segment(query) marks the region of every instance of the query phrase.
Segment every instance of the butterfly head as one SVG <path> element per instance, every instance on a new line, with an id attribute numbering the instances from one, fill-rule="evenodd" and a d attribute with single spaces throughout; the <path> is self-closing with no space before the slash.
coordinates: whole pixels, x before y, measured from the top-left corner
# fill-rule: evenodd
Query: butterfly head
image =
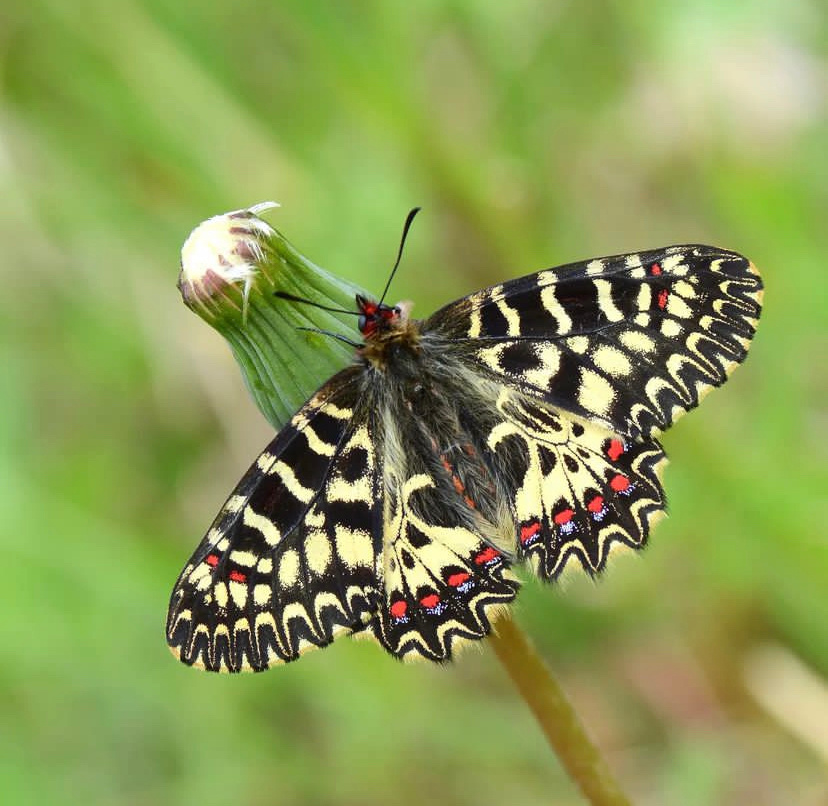
<path id="1" fill-rule="evenodd" d="M 411 364 L 410 359 L 418 354 L 420 338 L 420 323 L 410 318 L 411 303 L 401 303 L 391 306 L 359 296 L 356 299 L 359 313 L 358 328 L 364 339 L 364 343 L 357 348 L 358 355 L 368 364 L 379 370 L 385 370 L 390 364 L 394 364 L 400 373 Z"/>
<path id="2" fill-rule="evenodd" d="M 367 339 L 376 338 L 386 333 L 402 330 L 407 317 L 407 306 L 401 304 L 390 306 L 382 302 L 375 302 L 367 299 L 361 295 L 357 295 L 356 300 L 359 311 L 358 328 L 361 334 Z"/>

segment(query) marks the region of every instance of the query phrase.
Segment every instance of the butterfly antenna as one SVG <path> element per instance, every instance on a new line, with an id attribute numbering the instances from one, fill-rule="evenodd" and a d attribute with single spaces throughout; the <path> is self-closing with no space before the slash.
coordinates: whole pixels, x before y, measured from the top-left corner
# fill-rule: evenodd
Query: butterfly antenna
<path id="1" fill-rule="evenodd" d="M 350 347 L 359 348 L 363 346 L 362 344 L 355 342 L 340 334 L 325 330 L 309 327 L 299 326 L 297 330 L 316 333 L 330 337 L 349 345 Z"/>
<path id="2" fill-rule="evenodd" d="M 359 315 L 360 311 L 349 310 L 341 308 L 337 308 L 324 305 L 309 299 L 300 297 L 283 291 L 277 291 L 273 293 L 276 297 L 290 301 L 307 304 L 319 309 L 331 312 L 355 315 Z"/>
<path id="3" fill-rule="evenodd" d="M 405 221 L 402 233 L 398 254 L 379 303 L 381 305 L 384 301 L 400 262 L 407 235 L 414 218 L 421 209 L 420 207 L 414 207 L 408 214 Z"/>

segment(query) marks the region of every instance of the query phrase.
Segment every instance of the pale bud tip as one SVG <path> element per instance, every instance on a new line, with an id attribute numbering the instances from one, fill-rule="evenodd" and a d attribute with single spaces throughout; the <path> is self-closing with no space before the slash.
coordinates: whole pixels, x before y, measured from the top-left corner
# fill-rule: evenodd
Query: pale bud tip
<path id="1" fill-rule="evenodd" d="M 191 307 L 197 304 L 207 304 L 223 291 L 226 285 L 242 283 L 245 301 L 251 285 L 264 258 L 262 243 L 276 234 L 273 228 L 258 217 L 259 213 L 279 206 L 276 202 L 266 201 L 247 208 L 215 216 L 199 224 L 186 239 L 181 251 L 181 267 L 178 283 L 184 301 Z"/>

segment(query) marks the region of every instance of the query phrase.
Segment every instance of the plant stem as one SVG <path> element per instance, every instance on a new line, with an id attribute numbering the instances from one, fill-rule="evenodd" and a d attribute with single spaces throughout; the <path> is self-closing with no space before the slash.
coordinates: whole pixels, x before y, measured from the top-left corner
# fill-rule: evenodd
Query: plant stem
<path id="1" fill-rule="evenodd" d="M 557 682 L 524 633 L 507 611 L 496 623 L 489 640 L 497 656 L 540 725 L 547 739 L 571 778 L 576 782 L 584 795 L 593 806 L 630 806 L 630 802 L 618 786 L 598 748 L 591 742 L 571 705 Z"/>

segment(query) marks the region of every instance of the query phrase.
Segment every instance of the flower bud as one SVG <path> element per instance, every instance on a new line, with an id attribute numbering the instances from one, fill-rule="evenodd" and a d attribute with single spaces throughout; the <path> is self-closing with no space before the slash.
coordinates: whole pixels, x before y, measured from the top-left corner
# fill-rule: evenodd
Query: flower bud
<path id="1" fill-rule="evenodd" d="M 324 271 L 297 252 L 277 230 L 257 215 L 279 205 L 271 201 L 210 218 L 195 228 L 183 245 L 178 285 L 184 302 L 228 341 L 250 392 L 263 415 L 278 430 L 329 376 L 349 364 L 354 350 L 335 338 L 314 331 L 329 331 L 349 338 L 357 336 L 354 317 L 321 309 L 317 305 L 355 310 L 355 296 L 365 291 Z M 276 291 L 308 300 L 313 304 L 294 302 L 276 296 Z"/>

